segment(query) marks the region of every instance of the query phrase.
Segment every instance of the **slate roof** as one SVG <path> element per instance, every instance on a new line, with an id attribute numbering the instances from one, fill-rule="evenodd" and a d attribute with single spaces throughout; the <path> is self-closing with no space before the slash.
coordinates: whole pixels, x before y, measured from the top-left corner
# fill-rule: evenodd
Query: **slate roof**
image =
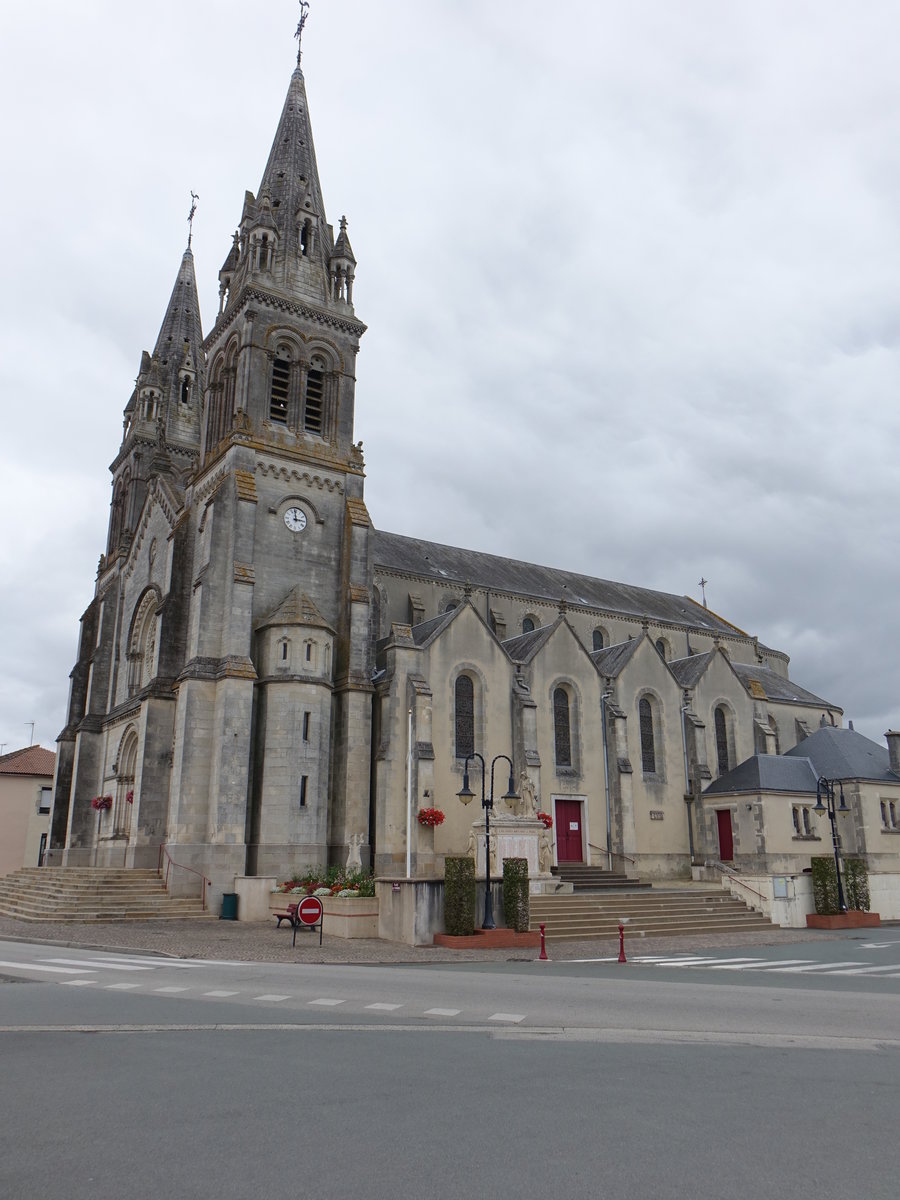
<path id="1" fill-rule="evenodd" d="M 682 688 L 690 688 L 695 686 L 712 660 L 716 652 L 714 650 L 671 661 L 668 665 Z"/>
<path id="2" fill-rule="evenodd" d="M 759 754 L 753 756 L 712 782 L 704 791 L 704 795 L 760 792 L 764 791 L 815 794 L 818 775 L 809 758 Z"/>
<path id="3" fill-rule="evenodd" d="M 532 631 L 505 640 L 502 645 L 513 662 L 520 663 L 527 663 L 546 642 L 551 634 L 557 627 L 558 621 L 550 625 L 539 627 Z"/>
<path id="4" fill-rule="evenodd" d="M 732 662 L 733 669 L 750 694 L 760 699 L 804 704 L 821 708 L 838 708 L 834 704 L 800 687 L 795 683 L 767 667 L 761 665 Z"/>
<path id="5" fill-rule="evenodd" d="M 255 627 L 258 631 L 271 626 L 286 625 L 297 625 L 321 628 L 334 634 L 333 629 L 324 618 L 308 595 L 295 585 L 275 608 L 256 622 Z"/>
<path id="6" fill-rule="evenodd" d="M 590 656 L 601 674 L 607 678 L 615 678 L 631 659 L 639 643 L 639 639 L 629 639 L 623 642 L 592 652 Z"/>
<path id="7" fill-rule="evenodd" d="M 411 631 L 414 642 L 420 646 L 445 626 L 455 617 L 458 608 L 453 608 L 430 619 L 412 626 Z"/>
<path id="8" fill-rule="evenodd" d="M 0 775 L 39 776 L 53 777 L 56 755 L 54 751 L 44 748 L 39 745 L 34 745 L 0 756 Z"/>
<path id="9" fill-rule="evenodd" d="M 570 605 L 582 605 L 605 611 L 695 628 L 701 630 L 746 636 L 743 631 L 707 610 L 690 598 L 576 574 L 558 569 L 376 530 L 373 541 L 373 560 L 375 567 L 433 580 L 461 585 L 469 581 L 473 586 L 556 602 L 564 598 Z"/>
<path id="10" fill-rule="evenodd" d="M 900 778 L 890 770 L 890 759 L 888 749 L 852 729 L 826 726 L 819 729 L 787 752 L 784 757 L 789 758 L 801 756 L 809 759 L 818 775 L 831 779 L 856 779 L 897 783 Z"/>

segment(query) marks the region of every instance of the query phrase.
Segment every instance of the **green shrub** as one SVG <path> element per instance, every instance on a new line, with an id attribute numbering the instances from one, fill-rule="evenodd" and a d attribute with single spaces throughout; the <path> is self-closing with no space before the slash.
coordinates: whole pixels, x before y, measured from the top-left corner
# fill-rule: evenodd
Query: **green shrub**
<path id="1" fill-rule="evenodd" d="M 815 857 L 811 859 L 813 892 L 816 914 L 831 915 L 840 913 L 835 863 L 833 857 Z M 842 877 L 845 901 L 849 909 L 868 911 L 870 903 L 867 868 L 864 859 L 842 859 Z"/>
<path id="2" fill-rule="evenodd" d="M 444 893 L 444 926 L 447 934 L 458 936 L 473 935 L 475 927 L 476 897 L 475 864 L 471 857 L 450 857 L 445 858 Z"/>
<path id="3" fill-rule="evenodd" d="M 528 863 L 526 858 L 505 858 L 503 862 L 503 901 L 506 926 L 518 932 L 528 932 L 530 920 Z"/>

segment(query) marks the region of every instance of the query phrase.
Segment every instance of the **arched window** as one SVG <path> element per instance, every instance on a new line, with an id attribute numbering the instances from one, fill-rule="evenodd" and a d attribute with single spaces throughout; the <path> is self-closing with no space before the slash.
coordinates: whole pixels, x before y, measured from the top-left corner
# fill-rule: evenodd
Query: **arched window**
<path id="1" fill-rule="evenodd" d="M 288 406 L 290 386 L 291 366 L 291 353 L 288 347 L 282 346 L 277 349 L 272 368 L 270 390 L 270 401 L 269 416 L 271 421 L 286 424 L 288 417 Z"/>
<path id="2" fill-rule="evenodd" d="M 714 717 L 716 755 L 718 774 L 723 776 L 730 768 L 727 721 L 725 708 L 721 704 L 715 708 Z"/>
<path id="3" fill-rule="evenodd" d="M 531 632 L 536 628 L 534 618 L 527 616 L 522 620 L 522 633 L 525 634 Z"/>
<path id="4" fill-rule="evenodd" d="M 138 734 L 132 727 L 124 736 L 119 748 L 113 816 L 113 827 L 116 835 L 128 837 L 130 832 L 135 795 L 135 782 L 138 741 Z"/>
<path id="5" fill-rule="evenodd" d="M 470 676 L 461 674 L 457 678 L 455 685 L 455 752 L 457 758 L 465 758 L 474 752 L 474 684 Z"/>
<path id="6" fill-rule="evenodd" d="M 555 758 L 557 767 L 570 767 L 572 763 L 569 696 L 564 688 L 559 687 L 554 690 L 553 697 L 554 729 Z"/>
<path id="7" fill-rule="evenodd" d="M 663 659 L 667 661 L 669 656 L 669 648 L 668 644 L 664 638 L 658 638 L 655 643 L 657 649 Z"/>
<path id="8" fill-rule="evenodd" d="M 323 434 L 324 422 L 325 362 L 319 357 L 314 357 L 307 373 L 304 401 L 303 424 L 304 430 L 318 434 Z"/>
<path id="9" fill-rule="evenodd" d="M 641 749 L 642 770 L 644 774 L 656 774 L 656 754 L 653 705 L 648 697 L 642 697 L 639 702 L 639 726 Z"/>
<path id="10" fill-rule="evenodd" d="M 592 638 L 592 648 L 594 652 L 604 649 L 604 632 L 600 627 L 593 629 Z"/>

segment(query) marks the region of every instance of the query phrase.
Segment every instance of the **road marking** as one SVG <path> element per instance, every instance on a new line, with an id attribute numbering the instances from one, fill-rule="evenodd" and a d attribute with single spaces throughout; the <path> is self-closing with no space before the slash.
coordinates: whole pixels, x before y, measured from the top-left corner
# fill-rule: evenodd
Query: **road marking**
<path id="1" fill-rule="evenodd" d="M 212 991 L 204 992 L 203 995 L 209 997 L 228 997 L 238 995 L 239 991 L 219 990 L 214 990 Z"/>
<path id="2" fill-rule="evenodd" d="M 284 994 L 263 994 L 253 997 L 253 999 L 260 1001 L 280 1002 L 289 999 L 291 996 Z"/>
<path id="3" fill-rule="evenodd" d="M 4 961 L 0 961 L 0 967 L 5 967 L 23 970 L 74 975 L 81 975 L 90 973 L 82 969 L 75 969 L 66 967 L 54 966 L 43 966 L 31 963 Z"/>
<path id="4" fill-rule="evenodd" d="M 781 971 L 785 973 L 808 973 L 829 971 L 836 967 L 844 967 L 865 965 L 859 962 L 849 961 L 847 962 L 825 963 L 820 962 L 801 966 L 783 966 L 770 969 L 768 973 L 773 973 L 777 971 Z"/>
<path id="5" fill-rule="evenodd" d="M 124 971 L 150 970 L 154 968 L 130 964 L 112 962 L 96 959 L 87 960 L 64 958 L 47 958 L 39 961 L 50 963 L 63 964 L 76 966 Z"/>
<path id="6" fill-rule="evenodd" d="M 777 966 L 780 962 L 797 963 L 809 962 L 810 960 L 747 960 L 736 959 L 730 964 L 721 964 L 711 965 L 709 969 L 714 970 L 765 970 Z"/>
<path id="7" fill-rule="evenodd" d="M 394 1011 L 404 1006 L 402 1004 L 394 1003 L 373 1003 L 365 1006 L 368 1010 L 387 1011 Z"/>
<path id="8" fill-rule="evenodd" d="M 116 983 L 118 984 L 106 985 L 105 984 L 106 990 L 128 990 L 135 989 L 141 985 L 134 983 Z"/>
<path id="9" fill-rule="evenodd" d="M 517 1014 L 499 1012 L 491 1015 L 488 1019 L 492 1021 L 515 1023 L 519 1023 L 525 1019 L 525 1014 Z"/>
<path id="10" fill-rule="evenodd" d="M 185 986 L 164 986 L 151 989 L 157 993 L 178 993 L 190 990 Z"/>
<path id="11" fill-rule="evenodd" d="M 692 967 L 713 967 L 720 966 L 724 969 L 737 969 L 731 964 L 738 964 L 742 966 L 763 960 L 753 958 L 733 959 L 724 959 L 717 957 L 715 958 L 703 958 L 692 960 L 674 960 L 657 964 L 662 966 L 671 967 L 685 966 Z"/>
<path id="12" fill-rule="evenodd" d="M 827 973 L 837 975 L 865 975 L 897 971 L 897 964 L 890 965 L 866 966 L 849 969 L 833 970 Z"/>
<path id="13" fill-rule="evenodd" d="M 344 1004 L 346 1001 L 342 999 L 320 998 L 307 1002 L 311 1005 L 326 1006 L 336 1006 Z"/>
<path id="14" fill-rule="evenodd" d="M 429 1016 L 450 1017 L 459 1015 L 462 1010 L 454 1009 L 434 1008 L 425 1011 L 424 1015 Z"/>
<path id="15" fill-rule="evenodd" d="M 894 940 L 892 941 L 886 941 L 874 943 L 866 943 L 862 944 L 862 948 L 871 949 L 883 949 L 887 947 L 900 944 L 900 942 Z"/>
<path id="16" fill-rule="evenodd" d="M 94 985 L 97 981 L 93 979 L 68 979 L 60 981 L 60 985 L 75 986 Z"/>

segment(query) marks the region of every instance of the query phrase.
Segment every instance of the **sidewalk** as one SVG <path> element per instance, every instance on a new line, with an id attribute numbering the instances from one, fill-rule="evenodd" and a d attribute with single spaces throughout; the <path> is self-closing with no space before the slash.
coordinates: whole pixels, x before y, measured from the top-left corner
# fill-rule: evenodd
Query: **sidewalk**
<path id="1" fill-rule="evenodd" d="M 415 947 L 373 939 L 329 939 L 326 926 L 323 946 L 318 945 L 318 933 L 298 932 L 295 949 L 291 945 L 291 929 L 285 925 L 277 929 L 275 922 L 191 921 L 158 921 L 91 923 L 26 922 L 0 916 L 0 940 L 15 940 L 73 948 L 162 955 L 168 957 L 242 961 L 336 964 L 407 964 L 537 960 L 537 949 L 457 950 L 429 946 Z M 774 928 L 757 933 L 701 935 L 659 938 L 626 937 L 626 955 L 706 952 L 749 946 L 780 946 L 798 942 L 827 940 L 835 936 L 816 931 Z M 617 939 L 596 939 L 580 941 L 548 941 L 547 954 L 552 961 L 613 957 L 619 953 Z"/>

